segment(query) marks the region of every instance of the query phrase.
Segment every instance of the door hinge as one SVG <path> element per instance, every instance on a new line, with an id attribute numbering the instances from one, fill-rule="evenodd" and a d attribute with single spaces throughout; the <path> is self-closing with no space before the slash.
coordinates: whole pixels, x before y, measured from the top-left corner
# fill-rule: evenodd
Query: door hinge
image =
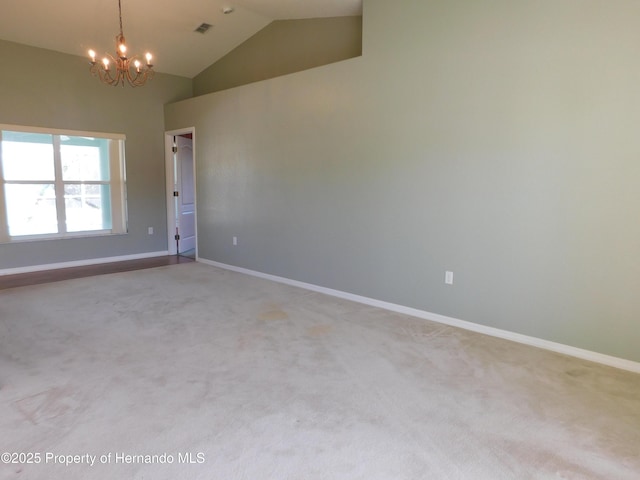
<path id="1" fill-rule="evenodd" d="M 173 194 L 174 197 L 178 197 L 179 196 L 179 192 L 178 191 L 174 191 Z"/>
<path id="2" fill-rule="evenodd" d="M 177 146 L 173 146 L 172 148 L 172 152 L 175 153 L 177 153 L 178 149 Z"/>
<path id="3" fill-rule="evenodd" d="M 174 237 L 175 240 L 180 240 L 180 235 L 178 234 L 177 233 Z"/>

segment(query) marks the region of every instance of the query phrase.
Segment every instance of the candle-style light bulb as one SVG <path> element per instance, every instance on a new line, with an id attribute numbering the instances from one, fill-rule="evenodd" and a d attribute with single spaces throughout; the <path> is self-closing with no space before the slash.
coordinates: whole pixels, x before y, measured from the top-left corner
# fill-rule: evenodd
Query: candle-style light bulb
<path id="1" fill-rule="evenodd" d="M 137 72 L 139 73 L 140 72 L 140 68 L 141 64 L 139 60 L 136 59 L 134 62 L 135 67 Z"/>
<path id="2" fill-rule="evenodd" d="M 147 65 L 151 65 L 152 56 L 148 51 L 145 55 L 147 63 Z"/>
<path id="3" fill-rule="evenodd" d="M 91 48 L 88 52 L 88 53 L 91 58 L 92 63 L 95 63 L 96 59 L 96 53 Z"/>
<path id="4" fill-rule="evenodd" d="M 105 57 L 106 58 L 103 58 L 104 69 L 107 70 L 109 70 L 109 59 Z"/>
<path id="5" fill-rule="evenodd" d="M 126 55 L 127 48 L 125 44 L 124 43 L 120 43 L 119 46 L 120 53 L 124 56 Z"/>

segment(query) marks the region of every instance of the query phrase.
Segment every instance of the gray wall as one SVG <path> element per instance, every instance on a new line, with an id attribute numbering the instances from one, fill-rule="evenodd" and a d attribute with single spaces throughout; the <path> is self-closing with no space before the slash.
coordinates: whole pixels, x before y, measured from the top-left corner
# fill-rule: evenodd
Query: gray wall
<path id="1" fill-rule="evenodd" d="M 200 95 L 275 77 L 359 56 L 362 52 L 362 16 L 355 17 L 343 17 L 285 20 L 274 21 L 255 35 L 240 45 L 194 78 L 194 95 Z"/>
<path id="2" fill-rule="evenodd" d="M 193 84 L 190 79 L 162 74 L 158 74 L 146 86 L 136 89 L 106 86 L 90 75 L 87 59 L 3 41 L 0 41 L 0 58 L 5 66 L 0 77 L 0 123 L 90 131 L 124 133 L 127 137 L 125 146 L 126 150 L 129 234 L 115 236 L 41 241 L 0 245 L 0 269 L 167 250 L 165 193 L 163 104 L 191 97 Z M 155 226 L 155 236 L 147 235 L 147 226 Z"/>
<path id="3" fill-rule="evenodd" d="M 640 3 L 634 0 L 616 0 L 615 5 L 597 0 L 544 0 L 530 3 L 507 0 L 458 1 L 364 0 L 364 56 L 354 59 L 173 104 L 165 107 L 166 129 L 196 126 L 199 253 L 204 258 L 400 304 L 640 362 L 640 254 L 640 134 L 640 63 L 638 59 Z M 453 287 L 443 284 L 445 269 L 456 273 Z M 238 235 L 239 245 L 232 247 L 232 235 Z"/>

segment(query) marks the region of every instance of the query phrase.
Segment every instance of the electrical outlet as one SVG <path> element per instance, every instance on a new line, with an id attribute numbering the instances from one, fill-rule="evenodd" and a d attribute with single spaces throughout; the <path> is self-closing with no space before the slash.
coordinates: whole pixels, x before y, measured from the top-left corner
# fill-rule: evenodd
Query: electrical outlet
<path id="1" fill-rule="evenodd" d="M 148 235 L 153 235 L 154 233 L 154 228 L 152 227 L 148 227 Z"/>
<path id="2" fill-rule="evenodd" d="M 446 271 L 445 274 L 445 284 L 449 285 L 453 285 L 453 272 L 451 271 Z"/>
<path id="3" fill-rule="evenodd" d="M 237 246 L 238 244 L 238 240 L 237 236 L 233 236 L 233 246 Z"/>

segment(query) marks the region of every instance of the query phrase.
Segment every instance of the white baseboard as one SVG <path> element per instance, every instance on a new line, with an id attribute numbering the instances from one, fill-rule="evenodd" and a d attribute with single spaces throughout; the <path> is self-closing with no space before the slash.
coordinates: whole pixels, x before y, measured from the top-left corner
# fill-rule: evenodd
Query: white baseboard
<path id="1" fill-rule="evenodd" d="M 503 330 L 413 308 L 315 285 L 222 263 L 209 260 L 199 257 L 196 261 L 209 265 L 309 290 L 387 310 L 435 322 L 532 346 L 567 355 L 589 361 L 640 374 L 640 363 L 538 338 Z"/>
<path id="2" fill-rule="evenodd" d="M 57 269 L 108 263 L 131 260 L 141 259 L 162 256 L 169 255 L 168 249 L 167 251 L 151 252 L 136 254 L 101 258 L 97 258 L 82 260 L 30 266 L 4 269 L 0 269 L 0 276 L 24 273 L 28 273 L 42 271 Z"/>

